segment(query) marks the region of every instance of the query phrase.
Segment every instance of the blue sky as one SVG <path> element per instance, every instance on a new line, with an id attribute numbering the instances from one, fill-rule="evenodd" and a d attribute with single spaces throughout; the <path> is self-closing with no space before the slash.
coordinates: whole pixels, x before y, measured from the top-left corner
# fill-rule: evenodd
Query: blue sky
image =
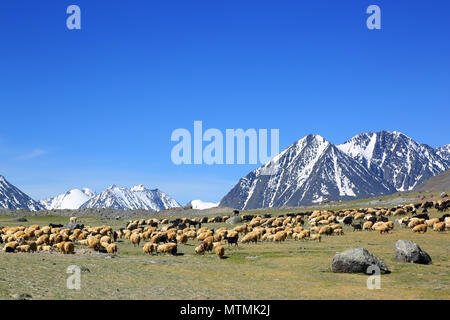
<path id="1" fill-rule="evenodd" d="M 139 183 L 165 191 L 181 203 L 194 199 L 217 202 L 244 175 L 256 165 L 174 165 L 170 160 L 172 130 L 179 128 L 193 129 L 193 120 L 202 120 L 205 129 L 250 128 L 279 128 L 281 150 L 309 133 L 317 133 L 338 145 L 361 131 L 397 130 L 433 147 L 450 143 L 447 120 L 450 115 L 450 25 L 448 21 L 450 6 L 449 1 L 347 1 L 161 0 L 121 1 L 79 0 L 29 1 L 5 1 L 0 7 L 0 172 L 11 182 L 36 199 L 53 196 L 75 187 L 89 187 L 99 192 L 111 184 L 129 187 Z M 365 9 L 373 3 L 381 7 L 382 30 L 367 30 Z M 66 9 L 72 3 L 81 7 L 81 30 L 67 30 L 66 25 Z"/>

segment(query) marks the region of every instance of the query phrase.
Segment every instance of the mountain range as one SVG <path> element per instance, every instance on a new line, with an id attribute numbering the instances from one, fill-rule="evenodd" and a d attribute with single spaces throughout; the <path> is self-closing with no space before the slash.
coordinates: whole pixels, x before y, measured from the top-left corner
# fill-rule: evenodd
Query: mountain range
<path id="1" fill-rule="evenodd" d="M 41 210 L 45 208 L 38 202 L 32 199 L 16 187 L 10 183 L 0 174 L 0 208 L 17 209 L 24 209 L 33 211 Z"/>
<path id="2" fill-rule="evenodd" d="M 372 196 L 384 195 L 400 191 L 408 191 L 419 185 L 431 177 L 450 168 L 449 145 L 439 148 L 433 148 L 425 144 L 420 144 L 400 132 L 381 131 L 376 133 L 361 133 L 342 144 L 336 146 L 319 135 L 309 135 L 297 141 L 264 165 L 252 171 L 240 180 L 220 201 L 220 205 L 240 209 L 252 209 L 268 207 L 285 207 L 304 206 L 329 201 L 342 201 Z M 269 168 L 275 173 L 271 175 L 265 174 Z"/>
<path id="3" fill-rule="evenodd" d="M 362 133 L 339 145 L 335 145 L 319 135 L 310 134 L 297 141 L 265 164 L 242 177 L 234 187 L 217 203 L 204 202 L 200 200 L 193 200 L 187 204 L 195 209 L 205 209 L 218 206 L 235 208 L 240 210 L 273 207 L 292 207 L 303 206 L 331 201 L 342 201 L 413 190 L 432 177 L 450 169 L 450 144 L 435 148 L 417 142 L 400 132 L 381 131 L 374 133 Z M 74 189 L 55 197 L 39 201 L 34 200 L 0 176 L 0 208 L 36 210 L 99 208 L 126 209 L 144 209 L 152 211 L 158 211 L 181 206 L 178 202 L 165 193 L 157 189 L 148 189 L 141 185 L 137 185 L 128 189 L 113 185 L 98 194 L 86 188 Z"/>
<path id="4" fill-rule="evenodd" d="M 163 192 L 158 189 L 152 189 L 154 190 L 147 189 L 142 185 L 133 186 L 130 189 L 118 187 L 113 184 L 101 193 L 96 195 L 82 205 L 81 205 L 80 209 L 87 208 L 101 208 L 124 209 L 143 209 L 153 211 L 158 211 L 176 207 L 181 207 L 179 203 Z"/>

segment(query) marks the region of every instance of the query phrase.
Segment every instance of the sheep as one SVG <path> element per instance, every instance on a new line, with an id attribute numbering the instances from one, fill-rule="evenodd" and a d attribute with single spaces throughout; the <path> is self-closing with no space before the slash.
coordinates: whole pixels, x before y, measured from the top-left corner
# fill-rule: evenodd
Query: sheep
<path id="1" fill-rule="evenodd" d="M 319 234 L 314 234 L 312 235 L 311 235 L 310 239 L 312 240 L 316 240 L 320 242 L 321 242 L 321 235 Z"/>
<path id="2" fill-rule="evenodd" d="M 88 239 L 88 243 L 89 247 L 95 250 L 98 250 L 100 247 L 100 240 L 95 237 L 91 236 Z"/>
<path id="3" fill-rule="evenodd" d="M 412 230 L 414 232 L 416 232 L 421 233 L 419 232 L 425 233 L 427 230 L 427 225 L 425 224 L 418 224 L 420 225 L 416 225 Z"/>
<path id="4" fill-rule="evenodd" d="M 77 217 L 73 216 L 74 217 L 70 217 L 69 222 L 72 223 L 76 223 L 77 221 Z"/>
<path id="5" fill-rule="evenodd" d="M 215 249 L 216 254 L 219 259 L 223 259 L 224 254 L 224 250 L 225 251 L 223 247 L 219 245 L 219 247 L 218 245 Z"/>
<path id="6" fill-rule="evenodd" d="M 4 252 L 14 252 L 15 250 L 19 245 L 20 244 L 16 241 L 14 241 L 10 242 L 6 243 L 6 244 L 3 249 Z"/>
<path id="7" fill-rule="evenodd" d="M 366 221 L 363 225 L 363 230 L 370 230 L 368 231 L 372 230 L 373 222 L 369 221 L 367 223 Z"/>
<path id="8" fill-rule="evenodd" d="M 431 227 L 429 228 L 433 227 L 434 224 L 439 222 L 439 218 L 434 218 L 432 219 L 426 220 L 425 223 L 427 226 L 427 227 Z"/>
<path id="9" fill-rule="evenodd" d="M 389 227 L 383 224 L 384 225 L 381 225 L 377 226 L 375 230 L 380 232 L 380 234 L 385 233 L 389 233 Z"/>
<path id="10" fill-rule="evenodd" d="M 153 254 L 157 249 L 157 244 L 149 242 L 146 242 L 143 247 L 143 252 L 149 254 Z"/>
<path id="11" fill-rule="evenodd" d="M 186 244 L 188 240 L 188 238 L 186 234 L 182 234 L 176 237 L 177 242 L 179 242 L 183 244 Z"/>
<path id="12" fill-rule="evenodd" d="M 61 242 L 57 244 L 56 245 L 56 246 L 61 253 L 66 254 L 70 254 L 74 252 L 74 246 L 72 242 L 68 241 L 63 241 L 65 242 Z"/>
<path id="13" fill-rule="evenodd" d="M 281 231 L 277 232 L 274 236 L 274 241 L 277 242 L 281 243 L 281 242 L 286 240 L 287 236 L 287 233 L 284 231 Z"/>
<path id="14" fill-rule="evenodd" d="M 242 238 L 241 243 L 246 243 L 253 242 L 257 243 L 258 239 L 257 235 L 253 233 L 248 233 Z"/>
<path id="15" fill-rule="evenodd" d="M 118 250 L 117 247 L 118 246 L 114 243 L 110 243 L 106 248 L 106 250 L 107 252 L 112 254 L 116 254 Z"/>
<path id="16" fill-rule="evenodd" d="M 329 226 L 324 226 L 320 228 L 318 234 L 319 232 L 319 235 L 325 234 L 327 235 L 331 235 L 333 233 L 333 229 Z"/>
<path id="17" fill-rule="evenodd" d="M 29 245 L 20 245 L 16 247 L 16 250 L 19 252 L 23 252 L 27 253 L 31 252 L 31 249 Z"/>
<path id="18" fill-rule="evenodd" d="M 134 233 L 130 236 L 130 240 L 135 248 L 136 244 L 139 248 L 139 246 L 141 239 L 140 235 L 138 233 Z"/>
<path id="19" fill-rule="evenodd" d="M 408 224 L 409 229 L 410 228 L 414 228 L 416 226 L 424 223 L 425 219 L 413 218 L 412 218 Z"/>
<path id="20" fill-rule="evenodd" d="M 445 222 L 438 222 L 433 225 L 433 230 L 436 231 L 440 232 L 445 231 L 445 226 L 446 228 Z"/>
<path id="21" fill-rule="evenodd" d="M 299 237 L 298 235 L 299 240 L 304 240 L 302 239 L 309 238 L 310 236 L 310 230 L 304 230 L 300 232 Z"/>
<path id="22" fill-rule="evenodd" d="M 198 254 L 203 254 L 205 252 L 205 248 L 203 243 L 202 243 L 195 248 L 195 252 Z"/>
<path id="23" fill-rule="evenodd" d="M 38 245 L 49 244 L 49 235 L 45 234 L 37 238 L 36 243 Z"/>
<path id="24" fill-rule="evenodd" d="M 157 253 L 171 253 L 172 255 L 176 255 L 177 251 L 177 244 L 169 242 L 162 245 L 159 245 L 157 248 Z"/>

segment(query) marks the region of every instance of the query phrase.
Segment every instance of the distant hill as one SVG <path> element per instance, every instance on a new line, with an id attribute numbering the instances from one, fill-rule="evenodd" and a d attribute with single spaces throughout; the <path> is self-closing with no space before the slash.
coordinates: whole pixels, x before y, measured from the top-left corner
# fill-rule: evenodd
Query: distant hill
<path id="1" fill-rule="evenodd" d="M 423 192 L 432 192 L 445 191 L 450 190 L 450 170 L 441 173 L 429 179 L 422 184 L 415 188 L 414 191 Z"/>

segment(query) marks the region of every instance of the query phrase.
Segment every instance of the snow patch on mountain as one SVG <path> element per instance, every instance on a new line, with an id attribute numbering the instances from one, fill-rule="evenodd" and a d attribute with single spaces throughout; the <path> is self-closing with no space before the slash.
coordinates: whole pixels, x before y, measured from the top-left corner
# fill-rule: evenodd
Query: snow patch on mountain
<path id="1" fill-rule="evenodd" d="M 192 209 L 203 210 L 217 207 L 219 206 L 219 202 L 215 203 L 211 202 L 207 202 L 200 200 L 192 200 L 185 206 L 192 207 Z"/>
<path id="2" fill-rule="evenodd" d="M 73 189 L 69 191 L 64 194 L 59 195 L 55 197 L 42 200 L 40 202 L 47 210 L 64 209 L 74 210 L 78 209 L 86 202 L 95 196 L 94 192 L 87 188 L 80 189 Z"/>
<path id="3" fill-rule="evenodd" d="M 127 210 L 143 209 L 153 211 L 158 211 L 176 207 L 181 207 L 179 203 L 163 192 L 157 189 L 150 190 L 141 185 L 134 186 L 129 189 L 115 186 L 117 185 L 112 185 L 102 192 L 103 193 L 98 194 L 81 206 L 81 208 L 109 208 Z"/>

